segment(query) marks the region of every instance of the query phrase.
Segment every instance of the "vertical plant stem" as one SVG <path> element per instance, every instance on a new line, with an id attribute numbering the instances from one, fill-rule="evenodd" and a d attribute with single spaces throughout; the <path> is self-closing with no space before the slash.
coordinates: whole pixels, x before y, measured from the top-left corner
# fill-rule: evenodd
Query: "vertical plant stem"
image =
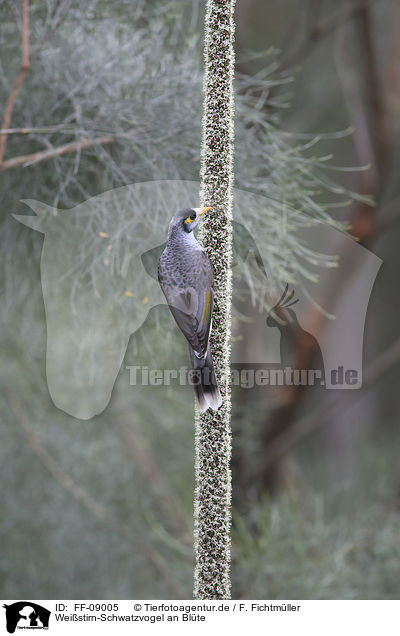
<path id="1" fill-rule="evenodd" d="M 200 239 L 208 254 L 213 265 L 215 278 L 215 296 L 211 342 L 211 349 L 222 396 L 222 405 L 216 413 L 210 410 L 203 414 L 196 413 L 195 419 L 196 433 L 195 556 L 194 596 L 199 599 L 230 599 L 231 588 L 230 579 L 231 474 L 230 469 L 231 445 L 231 431 L 230 427 L 231 401 L 229 381 L 230 373 L 231 305 L 232 211 L 233 165 L 233 136 L 234 106 L 233 87 L 234 65 L 234 0 L 208 0 L 206 8 L 205 35 L 205 64 L 203 130 L 201 156 L 201 204 L 213 207 L 212 211 L 205 218 L 200 231 Z"/>

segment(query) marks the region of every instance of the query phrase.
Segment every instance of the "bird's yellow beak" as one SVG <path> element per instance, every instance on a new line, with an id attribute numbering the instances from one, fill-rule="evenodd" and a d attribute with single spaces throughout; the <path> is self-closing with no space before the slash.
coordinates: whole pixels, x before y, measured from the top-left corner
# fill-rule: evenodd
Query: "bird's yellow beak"
<path id="1" fill-rule="evenodd" d="M 204 207 L 200 208 L 192 208 L 196 213 L 199 216 L 212 209 L 211 207 Z M 185 223 L 192 223 L 192 218 L 191 220 L 190 216 L 185 219 Z"/>

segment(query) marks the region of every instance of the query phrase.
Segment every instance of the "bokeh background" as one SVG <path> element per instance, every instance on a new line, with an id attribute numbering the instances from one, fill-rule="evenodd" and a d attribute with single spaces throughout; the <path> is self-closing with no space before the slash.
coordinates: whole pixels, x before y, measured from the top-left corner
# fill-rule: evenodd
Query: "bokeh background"
<path id="1" fill-rule="evenodd" d="M 109 404 L 103 413 L 85 422 L 55 408 L 46 385 L 46 326 L 40 276 L 42 235 L 18 224 L 10 214 L 27 212 L 19 199 L 34 198 L 58 208 L 71 208 L 93 196 L 119 186 L 155 179 L 198 179 L 201 124 L 202 43 L 204 2 L 171 1 L 29 0 L 29 25 L 23 20 L 24 1 L 1 0 L 0 7 L 0 115 L 2 123 L 0 154 L 2 288 L 0 365 L 1 447 L 0 589 L 2 598 L 190 598 L 192 591 L 193 552 L 192 543 L 194 431 L 191 387 L 131 387 L 126 365 L 185 365 L 187 352 L 166 307 L 153 308 L 142 328 L 132 337 Z M 399 597 L 400 466 L 398 460 L 399 304 L 396 299 L 399 258 L 400 6 L 397 0 L 237 0 L 236 148 L 235 175 L 237 187 L 271 197 L 271 219 L 278 223 L 283 204 L 342 227 L 383 260 L 368 307 L 364 344 L 364 387 L 358 391 L 318 391 L 306 389 L 233 390 L 233 598 L 349 599 Z M 275 280 L 296 282 L 300 272 L 288 240 L 280 245 L 275 238 L 270 262 L 265 265 Z M 241 303 L 246 348 L 250 351 L 258 303 Z M 250 284 L 248 275 L 238 285 L 241 300 Z M 23 34 L 30 50 L 21 67 Z M 306 352 L 305 364 L 312 367 L 312 350 Z"/>

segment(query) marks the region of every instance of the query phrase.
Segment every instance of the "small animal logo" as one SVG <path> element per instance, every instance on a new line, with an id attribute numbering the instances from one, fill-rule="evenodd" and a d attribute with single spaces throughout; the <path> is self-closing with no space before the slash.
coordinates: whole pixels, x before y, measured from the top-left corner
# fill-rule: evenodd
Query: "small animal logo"
<path id="1" fill-rule="evenodd" d="M 48 629 L 50 616 L 51 612 L 45 608 L 31 601 L 20 601 L 9 605 L 5 604 L 3 606 L 6 611 L 6 627 L 8 632 L 13 634 L 17 628 L 22 629 Z"/>
<path id="2" fill-rule="evenodd" d="M 299 322 L 295 310 L 291 308 L 298 303 L 299 299 L 295 299 L 295 290 L 289 291 L 289 285 L 286 284 L 284 291 L 276 304 L 272 307 L 266 320 L 266 326 L 278 328 L 280 332 L 280 350 L 281 364 L 296 369 L 302 369 L 313 368 L 321 371 L 323 378 L 324 368 L 324 363 L 321 348 L 316 338 L 310 333 L 302 328 Z"/>

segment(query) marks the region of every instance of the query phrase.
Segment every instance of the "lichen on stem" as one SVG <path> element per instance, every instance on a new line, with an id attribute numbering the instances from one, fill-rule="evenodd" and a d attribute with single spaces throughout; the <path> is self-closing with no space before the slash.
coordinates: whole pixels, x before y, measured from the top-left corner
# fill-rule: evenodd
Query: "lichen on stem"
<path id="1" fill-rule="evenodd" d="M 212 211 L 204 221 L 199 237 L 209 256 L 214 269 L 215 283 L 215 297 L 211 343 L 212 354 L 223 400 L 222 406 L 215 412 L 209 410 L 203 414 L 196 412 L 195 420 L 196 432 L 196 448 L 195 533 L 195 558 L 194 596 L 199 599 L 210 599 L 231 598 L 230 572 L 231 478 L 230 466 L 231 448 L 230 418 L 231 414 L 231 399 L 229 383 L 231 326 L 232 189 L 233 183 L 234 100 L 233 91 L 234 59 L 234 0 L 207 0 L 205 27 L 205 63 L 203 124 L 201 158 L 201 204 L 213 207 Z"/>

